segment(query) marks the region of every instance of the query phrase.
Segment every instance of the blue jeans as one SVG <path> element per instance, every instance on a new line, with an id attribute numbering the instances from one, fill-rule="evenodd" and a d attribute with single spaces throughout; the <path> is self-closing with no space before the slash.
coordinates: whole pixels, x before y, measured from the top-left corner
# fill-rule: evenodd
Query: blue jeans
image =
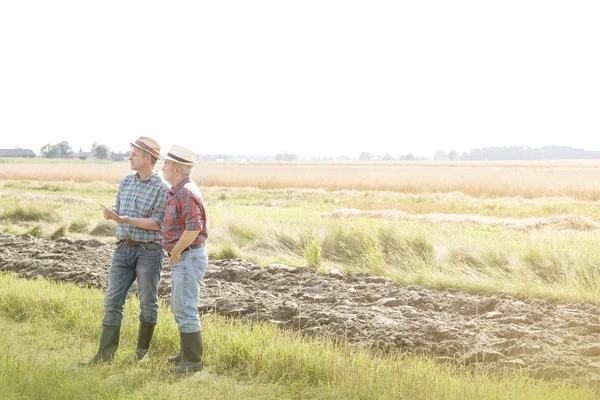
<path id="1" fill-rule="evenodd" d="M 170 309 L 173 313 L 180 332 L 185 333 L 193 333 L 201 330 L 199 314 L 198 309 L 200 285 L 205 274 L 208 264 L 208 257 L 205 250 L 204 244 L 195 249 L 191 249 L 181 253 L 181 258 L 179 262 L 171 264 L 171 270 L 172 288 Z"/>
<path id="2" fill-rule="evenodd" d="M 115 250 L 109 272 L 108 288 L 104 300 L 104 314 L 103 325 L 118 326 L 122 325 L 123 307 L 131 287 L 136 279 L 138 284 L 138 294 L 141 310 L 139 318 L 142 322 L 156 323 L 158 318 L 158 286 L 162 269 L 163 257 L 162 245 L 156 243 L 149 243 L 138 246 L 130 247 L 119 244 Z"/>

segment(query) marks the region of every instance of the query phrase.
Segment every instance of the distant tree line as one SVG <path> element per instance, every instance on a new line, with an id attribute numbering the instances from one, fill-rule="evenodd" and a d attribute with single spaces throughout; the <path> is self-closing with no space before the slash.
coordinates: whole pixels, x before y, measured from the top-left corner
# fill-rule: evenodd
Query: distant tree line
<path id="1" fill-rule="evenodd" d="M 594 151 L 564 146 L 549 145 L 538 148 L 534 148 L 527 146 L 489 147 L 471 150 L 469 153 L 464 152 L 459 154 L 457 151 L 437 151 L 434 156 L 434 160 L 456 161 L 481 161 L 488 160 L 492 161 L 507 160 L 549 160 L 572 159 L 600 159 L 600 151 Z"/>
<path id="2" fill-rule="evenodd" d="M 292 154 L 285 152 L 283 153 L 277 153 L 275 157 L 275 160 L 278 161 L 296 161 L 299 159 L 298 158 L 297 154 Z"/>
<path id="3" fill-rule="evenodd" d="M 59 158 L 64 157 L 73 152 L 68 142 L 64 141 L 59 143 L 53 144 L 47 144 L 43 146 L 40 150 L 41 156 L 45 158 Z"/>
<path id="4" fill-rule="evenodd" d="M 547 145 L 539 148 L 535 148 L 527 146 L 489 147 L 475 149 L 468 152 L 464 152 L 460 153 L 453 150 L 448 151 L 438 150 L 433 156 L 433 160 L 442 161 L 482 161 L 489 160 L 493 161 L 508 160 L 549 160 L 572 159 L 600 159 L 600 151 L 594 151 L 566 146 Z M 416 157 L 411 153 L 400 155 L 393 155 L 390 153 L 380 154 L 363 151 L 358 156 L 358 160 L 366 161 L 371 160 L 395 161 L 430 160 L 426 157 Z"/>
<path id="5" fill-rule="evenodd" d="M 390 153 L 386 153 L 382 155 L 368 152 L 360 152 L 358 159 L 363 161 L 368 160 L 376 160 L 391 161 L 398 160 L 402 161 L 423 160 L 427 158 L 421 157 L 417 157 L 410 153 L 405 154 L 401 155 L 395 156 Z"/>
<path id="6" fill-rule="evenodd" d="M 64 141 L 54 144 L 45 144 L 40 150 L 40 155 L 45 158 L 73 158 L 74 153 L 68 142 Z M 109 157 L 111 153 L 110 149 L 107 145 L 94 142 L 91 147 L 91 153 L 97 158 L 101 159 L 105 159 Z"/>

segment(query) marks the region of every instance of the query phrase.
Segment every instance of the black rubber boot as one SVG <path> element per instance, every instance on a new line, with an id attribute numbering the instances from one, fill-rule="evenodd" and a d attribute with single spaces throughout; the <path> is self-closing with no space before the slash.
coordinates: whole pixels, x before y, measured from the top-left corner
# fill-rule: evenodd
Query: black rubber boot
<path id="1" fill-rule="evenodd" d="M 156 324 L 140 321 L 138 333 L 138 338 L 136 352 L 136 356 L 138 361 L 144 361 L 148 360 L 148 352 L 150 344 Z"/>
<path id="2" fill-rule="evenodd" d="M 182 353 L 181 349 L 180 351 L 177 355 L 169 357 L 168 357 L 167 361 L 170 363 L 178 365 L 182 358 Z"/>
<path id="3" fill-rule="evenodd" d="M 99 348 L 97 354 L 89 361 L 80 363 L 80 365 L 89 366 L 104 362 L 108 362 L 112 360 L 119 344 L 121 326 L 111 326 L 103 325 Z"/>
<path id="4" fill-rule="evenodd" d="M 202 360 L 203 348 L 201 331 L 191 333 L 180 333 L 182 355 L 181 360 L 177 366 L 172 369 L 172 371 L 182 374 L 189 373 L 201 370 L 203 366 Z"/>

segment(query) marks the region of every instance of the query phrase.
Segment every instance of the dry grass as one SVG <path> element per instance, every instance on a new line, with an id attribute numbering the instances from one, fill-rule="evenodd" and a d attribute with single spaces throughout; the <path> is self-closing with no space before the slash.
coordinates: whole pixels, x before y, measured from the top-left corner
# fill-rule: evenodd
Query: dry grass
<path id="1" fill-rule="evenodd" d="M 198 165 L 192 178 L 202 187 L 255 187 L 263 189 L 304 188 L 334 190 L 368 190 L 415 193 L 457 192 L 476 197 L 518 197 L 533 198 L 563 196 L 584 200 L 600 200 L 600 161 L 553 162 L 456 163 L 292 163 L 203 163 Z M 98 164 L 5 164 L 0 167 L 0 180 L 28 180 L 118 183 L 130 171 L 128 163 Z"/>
<path id="2" fill-rule="evenodd" d="M 559 230 L 592 231 L 600 229 L 600 224 L 589 218 L 576 215 L 571 215 L 557 216 L 545 218 L 499 218 L 458 214 L 426 214 L 416 215 L 396 210 L 361 210 L 344 208 L 321 214 L 322 217 L 344 219 L 361 217 L 413 221 L 417 220 L 438 223 L 449 223 L 463 225 L 471 225 L 475 224 L 501 227 L 522 230 L 535 230 L 540 229 Z"/>

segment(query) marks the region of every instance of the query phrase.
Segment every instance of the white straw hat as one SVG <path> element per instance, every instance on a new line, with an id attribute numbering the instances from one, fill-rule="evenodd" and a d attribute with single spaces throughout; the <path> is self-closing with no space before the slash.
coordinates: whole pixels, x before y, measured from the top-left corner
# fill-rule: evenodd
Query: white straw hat
<path id="1" fill-rule="evenodd" d="M 193 151 L 183 146 L 174 144 L 170 148 L 168 154 L 164 158 L 165 160 L 169 160 L 188 166 L 194 166 L 196 159 L 196 153 Z"/>

